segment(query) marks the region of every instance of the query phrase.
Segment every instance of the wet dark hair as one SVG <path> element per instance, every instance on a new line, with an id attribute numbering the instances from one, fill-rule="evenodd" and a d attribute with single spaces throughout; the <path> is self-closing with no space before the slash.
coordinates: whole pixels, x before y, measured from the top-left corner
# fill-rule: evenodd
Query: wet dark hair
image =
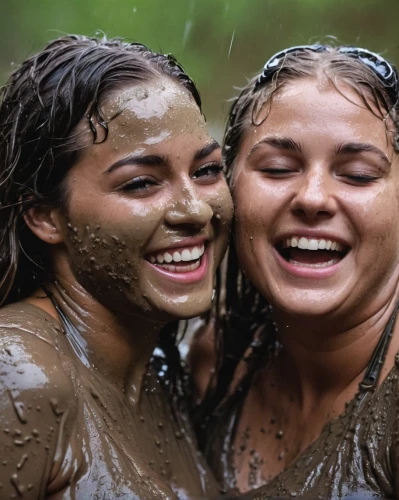
<path id="1" fill-rule="evenodd" d="M 34 292 L 49 275 L 50 267 L 47 251 L 47 245 L 34 235 L 24 223 L 24 213 L 35 205 L 64 206 L 67 200 L 65 178 L 68 171 L 77 161 L 86 146 L 77 134 L 77 126 L 85 120 L 89 124 L 93 143 L 106 141 L 108 133 L 108 125 L 102 114 L 101 105 L 112 92 L 128 84 L 145 83 L 164 77 L 174 80 L 190 93 L 201 111 L 201 99 L 194 83 L 173 56 L 154 52 L 144 45 L 137 43 L 128 43 L 120 39 L 94 38 L 83 36 L 71 35 L 62 37 L 48 44 L 42 51 L 26 60 L 12 73 L 4 87 L 0 91 L 0 306 L 19 300 Z M 101 139 L 97 137 L 97 129 L 102 130 Z"/>
<path id="2" fill-rule="evenodd" d="M 215 322 L 215 336 L 217 365 L 203 401 L 193 411 L 193 416 L 199 435 L 199 441 L 205 448 L 213 439 L 211 420 L 215 418 L 215 424 L 222 413 L 238 403 L 248 390 L 256 373 L 272 360 L 278 349 L 270 305 L 241 271 L 235 247 L 231 245 L 225 262 L 218 272 L 218 282 L 222 285 L 217 293 L 211 317 Z M 394 127 L 392 140 L 395 151 L 399 152 L 399 117 L 398 89 L 387 88 L 382 79 L 370 67 L 360 60 L 340 52 L 340 47 L 326 46 L 326 50 L 319 52 L 309 49 L 285 54 L 281 64 L 268 81 L 259 85 L 258 76 L 252 78 L 232 102 L 226 125 L 223 148 L 223 155 L 227 176 L 233 191 L 232 179 L 235 161 L 245 134 L 251 126 L 261 124 L 267 117 L 273 102 L 273 96 L 283 88 L 302 78 L 315 78 L 323 85 L 331 85 L 347 98 L 343 88 L 349 88 L 357 94 L 366 108 L 385 122 L 386 129 Z M 235 372 L 241 360 L 246 365 L 246 372 L 237 388 L 228 396 Z M 234 226 L 231 237 L 234 242 Z"/>

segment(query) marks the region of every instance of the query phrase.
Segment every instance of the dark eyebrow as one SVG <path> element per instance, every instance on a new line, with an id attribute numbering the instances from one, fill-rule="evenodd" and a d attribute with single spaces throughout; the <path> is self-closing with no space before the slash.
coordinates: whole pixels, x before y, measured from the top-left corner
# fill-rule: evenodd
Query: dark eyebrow
<path id="1" fill-rule="evenodd" d="M 132 154 L 116 162 L 109 167 L 104 173 L 109 173 L 117 169 L 127 165 L 135 165 L 158 166 L 168 166 L 169 162 L 167 157 L 158 155 L 150 155 L 142 156 L 139 154 Z M 196 152 L 194 156 L 195 161 L 201 160 L 205 158 L 211 154 L 215 149 L 220 149 L 220 145 L 215 141 L 213 141 L 208 144 Z"/>
<path id="2" fill-rule="evenodd" d="M 270 137 L 266 137 L 253 146 L 248 156 L 252 155 L 255 152 L 264 144 L 269 145 L 275 148 L 292 151 L 300 153 L 302 152 L 302 148 L 300 144 L 289 138 Z"/>
<path id="3" fill-rule="evenodd" d="M 336 155 L 347 155 L 366 152 L 372 153 L 380 157 L 381 161 L 382 160 L 390 166 L 391 164 L 386 154 L 377 147 L 367 143 L 355 143 L 349 142 L 351 143 L 344 143 L 340 145 L 336 148 Z"/>
<path id="4" fill-rule="evenodd" d="M 139 154 L 132 154 L 116 162 L 109 167 L 104 173 L 109 173 L 121 167 L 128 165 L 136 165 L 159 166 L 168 166 L 168 160 L 165 156 L 152 155 L 142 156 Z"/>
<path id="5" fill-rule="evenodd" d="M 214 151 L 217 149 L 220 149 L 220 144 L 216 141 L 214 140 L 196 152 L 194 156 L 194 161 L 197 161 L 202 160 L 208 156 Z"/>

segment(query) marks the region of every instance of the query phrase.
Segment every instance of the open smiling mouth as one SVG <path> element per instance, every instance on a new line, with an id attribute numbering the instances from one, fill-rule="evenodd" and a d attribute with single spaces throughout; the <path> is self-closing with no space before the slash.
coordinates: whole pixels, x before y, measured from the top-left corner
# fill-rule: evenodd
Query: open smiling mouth
<path id="1" fill-rule="evenodd" d="M 276 245 L 276 249 L 283 259 L 292 264 L 300 267 L 315 268 L 326 268 L 338 263 L 344 258 L 350 249 L 350 247 L 341 243 L 332 240 L 324 239 L 318 239 L 302 237 L 290 237 L 283 240 Z"/>
<path id="2" fill-rule="evenodd" d="M 192 247 L 175 249 L 169 251 L 157 252 L 146 256 L 146 259 L 152 264 L 170 273 L 188 273 L 197 270 L 201 264 L 202 257 L 205 251 L 205 245 L 203 244 Z"/>

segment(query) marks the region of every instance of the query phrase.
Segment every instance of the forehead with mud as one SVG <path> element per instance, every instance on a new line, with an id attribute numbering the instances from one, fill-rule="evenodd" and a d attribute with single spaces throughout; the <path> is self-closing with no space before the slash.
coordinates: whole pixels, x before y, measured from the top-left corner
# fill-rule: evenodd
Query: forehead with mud
<path id="1" fill-rule="evenodd" d="M 161 294 L 160 290 L 153 290 L 154 286 L 148 274 L 143 259 L 149 247 L 156 248 L 160 245 L 167 245 L 176 234 L 165 222 L 165 213 L 182 202 L 177 192 L 179 183 L 174 180 L 189 175 L 189 165 L 196 151 L 211 140 L 206 130 L 205 122 L 197 105 L 188 92 L 170 80 L 162 79 L 147 85 L 127 87 L 110 95 L 102 108 L 104 120 L 109 123 L 109 134 L 105 141 L 97 143 L 86 149 L 81 160 L 70 170 L 69 183 L 70 191 L 67 226 L 67 244 L 73 271 L 80 284 L 92 294 L 112 307 L 126 305 L 133 302 L 142 310 L 148 311 L 151 307 L 146 292 L 152 297 Z M 164 159 L 166 163 L 159 166 L 124 166 L 109 173 L 110 166 L 133 154 Z M 141 176 L 148 177 L 159 187 L 158 195 L 140 196 L 134 191 L 123 190 L 122 186 Z M 187 300 L 188 294 L 178 300 Z"/>
<path id="2" fill-rule="evenodd" d="M 105 120 L 110 123 L 110 139 L 112 147 L 117 148 L 132 144 L 131 141 L 145 145 L 153 145 L 171 137 L 175 134 L 186 133 L 193 133 L 199 131 L 206 133 L 205 122 L 196 103 L 189 93 L 182 87 L 167 79 L 161 79 L 150 84 L 128 87 L 121 91 L 108 97 L 103 109 Z M 134 138 L 128 135 L 134 129 Z"/>

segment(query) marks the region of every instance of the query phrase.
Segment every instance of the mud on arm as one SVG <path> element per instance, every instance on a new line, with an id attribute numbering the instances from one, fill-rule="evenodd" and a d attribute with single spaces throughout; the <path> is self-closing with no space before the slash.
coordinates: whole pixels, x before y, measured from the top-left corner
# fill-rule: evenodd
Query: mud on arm
<path id="1" fill-rule="evenodd" d="M 76 405 L 71 382 L 63 371 L 56 349 L 45 340 L 15 328 L 4 328 L 0 328 L 0 494 L 0 498 L 41 498 L 45 496 L 48 484 L 55 479 L 65 451 L 71 428 L 71 417 Z"/>

